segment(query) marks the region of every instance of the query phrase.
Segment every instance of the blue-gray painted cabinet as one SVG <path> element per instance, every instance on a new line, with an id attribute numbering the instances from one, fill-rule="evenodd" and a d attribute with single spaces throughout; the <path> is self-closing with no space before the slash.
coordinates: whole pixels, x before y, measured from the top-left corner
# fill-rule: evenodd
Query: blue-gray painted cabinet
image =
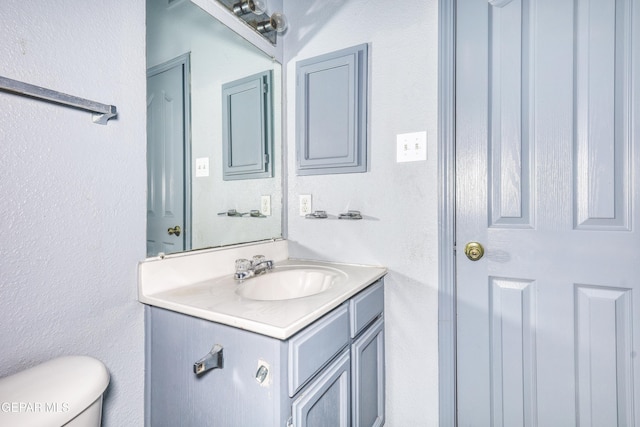
<path id="1" fill-rule="evenodd" d="M 296 123 L 297 175 L 305 175 L 350 173 L 367 171 L 367 135 L 368 45 L 364 44 L 300 61 L 296 65 Z"/>
<path id="2" fill-rule="evenodd" d="M 263 72 L 234 81 L 222 84 L 222 120 L 223 150 L 223 180 L 239 180 L 244 179 L 267 178 L 273 176 L 272 155 L 272 129 L 273 125 L 272 108 L 272 70 Z"/>
<path id="3" fill-rule="evenodd" d="M 384 356 L 383 283 L 381 279 L 315 322 L 285 341 L 155 307 L 146 306 L 146 350 L 145 397 L 146 425 L 155 427 L 204 426 L 319 427 L 380 426 L 384 425 Z M 193 374 L 193 364 L 207 354 L 216 343 L 223 347 L 223 368 L 210 370 L 200 375 Z M 262 366 L 269 370 L 265 378 L 261 376 L 265 371 Z"/>

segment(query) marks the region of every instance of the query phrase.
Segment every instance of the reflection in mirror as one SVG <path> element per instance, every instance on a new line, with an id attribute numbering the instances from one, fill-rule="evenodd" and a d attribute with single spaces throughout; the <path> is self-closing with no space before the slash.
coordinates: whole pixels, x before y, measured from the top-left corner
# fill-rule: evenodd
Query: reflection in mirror
<path id="1" fill-rule="evenodd" d="M 170 253 L 281 237 L 282 194 L 281 99 L 281 65 L 197 6 L 186 0 L 147 0 L 147 116 L 148 140 L 147 171 L 148 181 L 147 256 L 154 256 L 161 252 Z M 223 107 L 223 85 L 267 72 L 272 82 L 266 102 L 271 116 L 264 116 L 263 135 L 258 135 L 269 142 L 263 145 L 270 172 L 238 180 L 224 180 L 223 143 Z M 249 115 L 254 123 L 255 109 Z"/>
<path id="2" fill-rule="evenodd" d="M 264 72 L 224 84 L 222 88 L 223 107 L 222 112 L 223 140 L 223 180 L 229 180 L 264 178 L 272 176 L 271 127 L 272 119 L 271 112 L 272 98 L 272 74 L 269 70 Z"/>

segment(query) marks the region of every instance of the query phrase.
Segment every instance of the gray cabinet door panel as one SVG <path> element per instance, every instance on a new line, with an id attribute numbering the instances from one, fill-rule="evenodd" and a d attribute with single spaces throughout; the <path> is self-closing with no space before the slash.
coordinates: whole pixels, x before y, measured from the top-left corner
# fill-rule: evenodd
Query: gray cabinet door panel
<path id="1" fill-rule="evenodd" d="M 364 334 L 353 343 L 351 351 L 352 363 L 352 392 L 353 400 L 352 411 L 353 427 L 378 427 L 384 425 L 385 415 L 385 383 L 384 360 L 384 323 L 383 318 L 379 318 Z"/>
<path id="2" fill-rule="evenodd" d="M 350 366 L 349 351 L 345 350 L 316 380 L 295 399 L 292 405 L 294 427 L 348 427 L 350 423 Z"/>
<path id="3" fill-rule="evenodd" d="M 297 130 L 297 174 L 302 175 L 365 172 L 367 168 L 366 156 L 367 152 L 367 60 L 368 50 L 365 44 L 297 62 L 296 122 Z"/>
<path id="4" fill-rule="evenodd" d="M 285 392 L 277 378 L 280 374 L 280 363 L 283 343 L 279 340 L 166 310 L 153 307 L 146 307 L 147 358 L 146 367 L 147 371 L 146 398 L 148 424 L 153 427 L 230 426 L 282 426 L 288 413 L 283 407 L 287 402 L 279 399 Z M 224 368 L 211 370 L 199 375 L 193 374 L 193 364 L 210 351 L 214 344 L 221 344 L 224 354 Z M 259 359 L 270 363 L 272 379 L 267 386 L 263 386 L 254 379 Z M 251 402 L 251 410 L 247 410 L 247 402 Z"/>
<path id="5" fill-rule="evenodd" d="M 272 127 L 271 84 L 271 71 L 267 71 L 222 85 L 223 104 L 222 108 L 223 148 L 223 180 L 233 180 L 272 177 L 271 159 L 272 143 L 271 131 Z"/>

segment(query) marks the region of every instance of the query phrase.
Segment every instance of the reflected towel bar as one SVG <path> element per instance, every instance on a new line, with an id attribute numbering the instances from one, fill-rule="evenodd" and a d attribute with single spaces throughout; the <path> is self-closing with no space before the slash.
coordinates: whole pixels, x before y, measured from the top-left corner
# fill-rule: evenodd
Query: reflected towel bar
<path id="1" fill-rule="evenodd" d="M 99 124 L 106 125 L 108 120 L 117 115 L 117 110 L 115 106 L 103 104 L 37 86 L 0 76 L 0 90 L 48 101 L 92 112 L 93 113 L 93 122 Z"/>

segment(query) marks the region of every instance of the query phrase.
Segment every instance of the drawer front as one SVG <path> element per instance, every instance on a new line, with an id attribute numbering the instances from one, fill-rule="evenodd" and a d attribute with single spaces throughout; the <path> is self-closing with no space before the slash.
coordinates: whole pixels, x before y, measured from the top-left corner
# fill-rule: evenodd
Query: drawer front
<path id="1" fill-rule="evenodd" d="M 351 338 L 355 338 L 362 330 L 382 313 L 384 308 L 384 296 L 383 281 L 382 279 L 377 282 L 354 297 L 350 301 L 350 324 Z"/>
<path id="2" fill-rule="evenodd" d="M 289 374 L 288 389 L 290 398 L 317 372 L 325 365 L 342 349 L 349 343 L 349 327 L 348 304 L 343 305 L 319 320 L 290 339 L 288 346 L 288 364 Z"/>

